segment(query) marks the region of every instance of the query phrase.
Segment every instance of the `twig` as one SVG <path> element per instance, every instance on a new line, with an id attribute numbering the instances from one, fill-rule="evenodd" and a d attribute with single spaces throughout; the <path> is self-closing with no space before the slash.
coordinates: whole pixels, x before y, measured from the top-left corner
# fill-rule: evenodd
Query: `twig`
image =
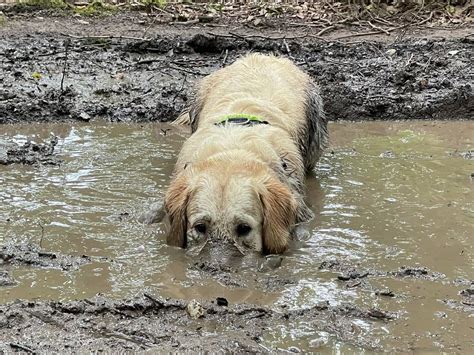
<path id="1" fill-rule="evenodd" d="M 375 29 L 383 32 L 388 35 L 390 35 L 390 32 L 389 31 L 377 26 L 373 24 L 369 21 L 367 21 L 367 22 L 371 27 Z"/>
<path id="2" fill-rule="evenodd" d="M 158 300 L 153 296 L 148 293 L 144 293 L 144 297 L 148 298 L 150 300 L 156 305 L 164 306 L 162 302 Z"/>
<path id="3" fill-rule="evenodd" d="M 153 59 L 149 58 L 151 59 L 144 59 L 139 61 L 135 63 L 136 65 L 149 64 L 156 62 L 159 62 L 163 60 L 161 59 Z"/>
<path id="4" fill-rule="evenodd" d="M 39 225 L 41 229 L 41 236 L 39 244 L 40 248 L 41 250 L 42 248 L 42 243 L 44 235 L 44 228 L 42 224 L 41 223 L 40 221 Z"/>
<path id="5" fill-rule="evenodd" d="M 173 98 L 172 102 L 174 103 L 179 94 L 183 91 L 187 76 L 186 75 L 185 73 L 184 76 L 181 87 L 176 93 Z"/>
<path id="6" fill-rule="evenodd" d="M 338 37 L 334 40 L 338 40 L 347 38 L 365 36 L 379 34 L 384 33 L 388 35 L 392 32 L 396 30 L 402 29 L 413 26 L 419 26 L 431 20 L 433 16 L 433 11 L 431 11 L 429 16 L 425 19 L 415 24 L 407 24 L 391 28 L 386 30 L 373 25 L 368 20 L 367 22 L 373 27 L 379 29 L 378 31 L 367 32 L 363 33 L 357 33 Z"/>
<path id="7" fill-rule="evenodd" d="M 431 11 L 429 17 L 422 21 L 416 24 L 418 26 L 419 26 L 431 20 L 433 16 L 433 11 Z"/>
<path id="8" fill-rule="evenodd" d="M 299 39 L 307 37 L 316 38 L 324 41 L 328 41 L 327 39 L 317 36 L 318 35 L 307 34 L 296 36 L 285 36 L 287 35 L 273 37 L 261 35 L 246 35 L 248 36 L 238 34 L 233 32 L 229 32 L 229 35 L 225 35 L 215 34 L 208 32 L 210 34 L 219 37 L 224 37 L 239 38 L 245 40 L 251 38 L 258 38 L 268 40 L 281 40 L 285 39 L 288 40 L 292 40 Z"/>
<path id="9" fill-rule="evenodd" d="M 285 39 L 288 40 L 292 40 L 306 38 L 312 38 L 320 40 L 326 42 L 335 42 L 340 43 L 345 45 L 354 44 L 358 44 L 366 41 L 343 42 L 338 40 L 339 38 L 335 39 L 330 39 L 307 33 L 297 36 L 285 36 L 287 35 L 276 37 L 272 37 L 260 35 L 249 35 L 245 36 L 233 32 L 229 32 L 229 34 L 218 34 L 211 32 L 207 32 L 207 34 L 217 37 L 228 38 L 237 38 L 245 40 L 253 38 L 258 38 L 268 40 L 281 40 Z M 364 34 L 358 34 L 361 35 L 366 35 Z M 341 37 L 342 39 L 346 37 Z M 351 35 L 347 37 L 351 37 Z"/>
<path id="10" fill-rule="evenodd" d="M 131 342 L 144 347 L 150 347 L 151 345 L 149 340 L 143 337 L 132 335 L 130 336 L 120 332 L 103 329 L 104 330 L 99 330 L 99 333 L 105 337 L 112 337 L 123 340 Z"/>
<path id="11" fill-rule="evenodd" d="M 226 49 L 224 55 L 224 59 L 223 57 L 222 65 L 220 66 L 224 67 L 226 63 L 228 55 L 228 49 Z"/>
<path id="12" fill-rule="evenodd" d="M 152 6 L 153 11 L 154 10 L 158 10 L 157 11 L 171 15 L 173 15 L 172 13 L 166 10 L 161 8 L 158 6 Z"/>
<path id="13" fill-rule="evenodd" d="M 62 94 L 64 91 L 64 86 L 63 88 L 64 82 L 64 80 L 66 75 L 67 67 L 68 51 L 70 43 L 70 40 L 66 40 L 65 43 L 65 56 L 63 68 L 61 82 L 60 87 Z"/>
<path id="14" fill-rule="evenodd" d="M 190 25 L 194 24 L 199 23 L 199 19 L 192 19 L 194 20 L 184 21 L 179 21 L 171 22 L 170 25 Z"/>
<path id="15" fill-rule="evenodd" d="M 10 342 L 9 344 L 11 348 L 24 351 L 28 353 L 33 353 L 36 352 L 32 349 L 26 346 L 16 343 Z"/>
<path id="16" fill-rule="evenodd" d="M 287 41 L 286 43 L 286 39 L 283 39 L 283 43 L 287 52 L 288 56 L 293 59 L 294 59 L 291 53 L 291 51 L 289 47 Z"/>
<path id="17" fill-rule="evenodd" d="M 405 68 L 406 67 L 410 64 L 412 59 L 414 55 L 413 52 L 407 61 L 407 63 L 405 64 Z"/>
<path id="18" fill-rule="evenodd" d="M 156 15 L 152 21 L 149 26 L 147 26 L 143 33 L 143 38 L 146 38 L 146 35 L 149 30 L 154 24 L 158 17 L 158 15 Z"/>
<path id="19" fill-rule="evenodd" d="M 85 36 L 78 36 L 70 34 L 64 33 L 60 33 L 61 35 L 76 39 L 125 39 L 129 40 L 146 41 L 150 41 L 150 39 L 146 38 L 137 37 L 123 36 L 103 35 Z"/>
<path id="20" fill-rule="evenodd" d="M 204 76 L 207 75 L 198 71 L 195 71 L 179 66 L 179 64 L 175 65 L 169 64 L 169 67 L 176 70 L 191 74 L 196 75 Z"/>
<path id="21" fill-rule="evenodd" d="M 341 36 L 336 38 L 335 40 L 339 40 L 353 37 L 357 37 L 373 35 L 379 34 L 392 32 L 392 31 L 400 29 L 407 27 L 407 25 L 404 25 L 386 30 L 372 31 L 371 32 L 357 33 Z"/>
<path id="22" fill-rule="evenodd" d="M 316 35 L 316 36 L 320 36 L 326 32 L 335 28 L 335 26 L 333 25 L 326 27 L 320 30 Z"/>

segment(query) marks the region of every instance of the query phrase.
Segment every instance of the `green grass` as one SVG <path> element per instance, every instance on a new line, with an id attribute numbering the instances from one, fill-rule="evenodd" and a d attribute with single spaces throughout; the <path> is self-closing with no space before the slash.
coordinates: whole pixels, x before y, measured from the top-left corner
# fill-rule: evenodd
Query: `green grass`
<path id="1" fill-rule="evenodd" d="M 85 16 L 92 16 L 112 14 L 117 12 L 118 10 L 116 6 L 104 3 L 104 2 L 96 0 L 84 7 L 74 7 L 74 12 Z"/>
<path id="2" fill-rule="evenodd" d="M 69 5 L 62 0 L 19 0 L 18 5 L 22 6 L 39 8 L 40 9 L 65 9 L 69 7 Z"/>
<path id="3" fill-rule="evenodd" d="M 167 0 L 142 0 L 139 2 L 145 6 L 156 6 L 160 8 L 164 8 L 166 6 L 167 2 Z"/>

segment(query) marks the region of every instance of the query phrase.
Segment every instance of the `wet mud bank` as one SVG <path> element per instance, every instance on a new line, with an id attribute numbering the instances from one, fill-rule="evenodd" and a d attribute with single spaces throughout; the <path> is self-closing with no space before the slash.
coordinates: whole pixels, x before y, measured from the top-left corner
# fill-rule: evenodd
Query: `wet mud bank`
<path id="1" fill-rule="evenodd" d="M 0 338 L 0 349 L 7 352 L 14 350 L 30 352 L 43 351 L 112 350 L 138 350 L 181 351 L 186 350 L 219 352 L 224 351 L 263 352 L 271 350 L 263 343 L 264 333 L 276 322 L 303 322 L 313 329 L 335 333 L 338 339 L 363 348 L 378 349 L 377 344 L 363 339 L 363 329 L 355 329 L 351 322 L 353 318 L 365 319 L 371 322 L 388 322 L 395 315 L 375 309 L 364 310 L 350 304 L 333 307 L 325 303 L 304 310 L 292 311 L 284 308 L 276 309 L 248 304 L 230 305 L 223 299 L 203 303 L 164 299 L 146 293 L 131 300 L 114 301 L 100 296 L 95 298 L 72 302 L 19 302 L 0 306 L 0 324 L 2 331 Z M 63 339 L 59 343 L 52 339 Z M 318 344 L 314 343 L 314 349 L 318 349 Z M 299 352 L 297 348 L 292 348 L 294 352 Z"/>
<path id="2" fill-rule="evenodd" d="M 54 155 L 54 149 L 58 142 L 57 137 L 52 137 L 48 143 L 38 144 L 34 142 L 28 141 L 22 145 L 20 145 L 10 142 L 4 142 L 0 140 L 0 165 L 20 164 L 29 165 L 37 165 L 41 164 L 46 165 L 59 165 L 61 161 Z"/>
<path id="3" fill-rule="evenodd" d="M 4 26 L 0 33 L 0 81 L 0 123 L 60 121 L 71 119 L 86 121 L 102 118 L 111 121 L 140 122 L 173 120 L 192 97 L 193 83 L 199 78 L 233 62 L 236 58 L 249 52 L 273 53 L 291 58 L 319 82 L 329 120 L 468 119 L 474 118 L 474 97 L 472 85 L 472 61 L 473 37 L 427 38 L 406 36 L 402 33 L 379 40 L 370 38 L 321 39 L 288 31 L 285 35 L 263 30 L 256 34 L 242 27 L 230 31 L 201 27 L 186 29 L 158 26 L 148 31 L 146 41 L 137 36 L 148 28 L 134 29 L 135 37 L 120 35 L 131 31 L 127 22 L 111 31 L 110 20 L 104 20 L 104 31 L 97 22 L 95 30 L 82 31 L 75 21 L 51 19 L 51 26 L 37 24 L 33 33 L 26 33 L 17 26 Z M 67 28 L 75 29 L 75 33 L 89 33 L 85 35 L 73 35 Z"/>
<path id="4" fill-rule="evenodd" d="M 178 351 L 244 352 L 258 353 L 274 351 L 293 352 L 327 350 L 328 338 L 345 345 L 345 349 L 383 351 L 388 349 L 382 342 L 392 342 L 391 351 L 405 352 L 412 348 L 407 344 L 400 344 L 397 336 L 385 334 L 373 335 L 395 322 L 408 322 L 411 316 L 395 306 L 408 296 L 388 289 L 380 289 L 376 286 L 381 279 L 400 280 L 409 280 L 419 287 L 425 281 L 442 284 L 454 289 L 462 287 L 456 299 L 439 300 L 452 310 L 474 314 L 474 291 L 472 281 L 459 279 L 451 280 L 442 274 L 423 267 L 413 267 L 403 266 L 393 271 L 384 271 L 341 260 L 333 259 L 321 262 L 318 269 L 346 289 L 372 295 L 387 301 L 361 305 L 357 302 L 330 302 L 324 299 L 303 308 L 280 302 L 272 306 L 229 301 L 224 297 L 204 300 L 168 298 L 146 291 L 132 298 L 117 299 L 98 294 L 94 297 L 72 301 L 18 300 L 0 306 L 0 350 L 6 352 L 27 352 L 124 351 L 150 350 L 163 352 Z M 188 263 L 187 272 L 192 273 L 199 269 L 202 278 L 213 279 L 229 289 L 250 288 L 266 293 L 284 290 L 289 285 L 296 285 L 296 280 L 286 279 L 277 273 L 278 266 L 260 270 L 254 273 L 254 284 L 235 268 L 211 263 L 206 258 L 197 258 L 194 262 Z M 54 268 L 69 272 L 99 259 L 87 256 L 73 256 L 45 251 L 40 247 L 32 244 L 22 245 L 9 244 L 0 250 L 0 268 L 8 268 L 14 265 L 25 265 L 35 268 Z M 288 343 L 283 347 L 277 339 L 276 345 L 269 336 L 274 330 L 274 326 L 282 324 L 286 327 L 303 326 L 311 335 L 309 340 Z M 17 284 L 8 271 L 0 271 L 0 287 L 7 287 Z M 446 313 L 438 312 L 441 319 L 447 317 Z M 282 262 L 286 262 L 285 257 L 280 257 Z M 105 258 L 112 263 L 116 261 Z"/>

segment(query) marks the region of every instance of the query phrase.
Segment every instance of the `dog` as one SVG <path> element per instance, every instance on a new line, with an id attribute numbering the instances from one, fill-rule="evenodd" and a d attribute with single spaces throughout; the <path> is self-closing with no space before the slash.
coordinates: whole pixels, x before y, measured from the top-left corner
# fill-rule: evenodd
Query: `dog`
<path id="1" fill-rule="evenodd" d="M 230 242 L 243 254 L 250 250 L 265 254 L 279 254 L 285 252 L 289 245 L 295 226 L 312 218 L 312 213 L 304 201 L 304 184 L 305 174 L 313 169 L 324 149 L 328 138 L 327 124 L 318 86 L 311 78 L 288 59 L 262 54 L 250 54 L 217 71 L 199 81 L 197 92 L 188 109 L 174 122 L 190 124 L 192 133 L 183 146 L 176 163 L 174 175 L 165 197 L 165 210 L 170 222 L 170 229 L 166 239 L 169 245 L 185 248 L 193 242 L 211 240 L 218 243 Z"/>

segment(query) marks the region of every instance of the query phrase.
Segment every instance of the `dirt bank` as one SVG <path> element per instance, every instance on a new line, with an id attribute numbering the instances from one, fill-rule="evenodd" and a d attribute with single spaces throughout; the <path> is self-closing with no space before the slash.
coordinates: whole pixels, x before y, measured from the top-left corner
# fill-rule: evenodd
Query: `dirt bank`
<path id="1" fill-rule="evenodd" d="M 222 296 L 210 301 L 187 301 L 176 299 L 167 299 L 145 292 L 132 299 L 113 299 L 99 295 L 93 298 L 67 302 L 49 301 L 18 301 L 0 306 L 0 351 L 49 352 L 152 350 L 166 351 L 261 352 L 278 350 L 300 352 L 298 348 L 291 346 L 286 349 L 268 348 L 268 333 L 274 324 L 284 324 L 289 327 L 293 324 L 302 324 L 313 332 L 322 332 L 345 344 L 361 349 L 380 351 L 384 349 L 378 337 L 368 336 L 374 324 L 384 328 L 384 323 L 407 320 L 407 315 L 378 307 L 376 302 L 368 308 L 349 302 L 332 304 L 327 301 L 321 301 L 312 306 L 302 309 L 283 303 L 270 307 L 246 303 L 232 304 Z M 348 289 L 358 288 L 384 298 L 392 298 L 394 303 L 406 296 L 395 294 L 389 289 L 378 289 L 372 285 L 380 278 L 397 280 L 410 279 L 420 284 L 424 281 L 437 282 L 463 288 L 457 299 L 446 299 L 442 300 L 449 308 L 469 314 L 473 312 L 473 295 L 472 282 L 468 280 L 449 280 L 445 276 L 422 267 L 402 267 L 398 270 L 386 272 L 372 268 L 362 268 L 358 265 L 335 259 L 320 263 L 319 270 L 334 273 L 334 278 Z M 55 268 L 67 271 L 76 270 L 79 266 L 90 262 L 93 258 L 86 256 L 77 257 L 43 251 L 40 247 L 33 245 L 18 245 L 10 244 L 0 249 L 0 266 L 8 267 L 13 264 L 24 264 L 36 268 Z M 247 282 L 237 270 L 219 265 L 212 265 L 205 259 L 189 265 L 189 271 L 198 270 L 206 277 L 215 279 L 227 287 L 247 287 Z M 256 287 L 270 293 L 287 285 L 284 278 L 264 272 L 256 272 Z M 11 286 L 16 282 L 6 270 L 0 273 L 0 286 Z M 325 346 L 326 340 L 315 337 L 310 343 L 310 348 L 314 350 Z M 407 351 L 407 345 L 400 344 L 397 351 Z"/>
<path id="2" fill-rule="evenodd" d="M 226 306 L 225 299 L 193 305 L 179 300 L 165 300 L 146 293 L 132 300 L 114 301 L 100 297 L 67 303 L 55 302 L 17 302 L 0 307 L 0 326 L 2 330 L 0 337 L 0 349 L 7 352 L 14 350 L 30 352 L 43 351 L 115 350 L 157 350 L 161 352 L 193 350 L 220 352 L 236 351 L 243 352 L 259 352 L 270 350 L 260 343 L 265 332 L 275 321 L 298 322 L 305 322 L 309 327 L 334 333 L 338 339 L 364 348 L 377 349 L 377 344 L 365 340 L 360 335 L 361 329 L 354 329 L 351 320 L 355 318 L 364 319 L 374 322 L 385 322 L 391 320 L 395 315 L 375 309 L 363 310 L 354 305 L 348 304 L 332 307 L 325 303 L 303 311 L 293 311 L 283 308 L 276 310 L 265 307 L 243 304 Z M 59 343 L 54 339 L 63 339 Z M 193 309 L 200 309 L 196 314 Z M 207 340 L 202 341 L 204 334 Z"/>
<path id="3" fill-rule="evenodd" d="M 173 119 L 185 106 L 191 94 L 192 85 L 195 80 L 231 62 L 250 51 L 276 54 L 290 57 L 320 83 L 329 120 L 404 119 L 473 119 L 474 105 L 472 83 L 472 61 L 473 41 L 468 28 L 451 31 L 418 32 L 413 35 L 405 28 L 387 35 L 360 36 L 354 33 L 337 32 L 325 37 L 284 27 L 256 30 L 237 25 L 229 29 L 200 25 L 183 27 L 149 23 L 138 15 L 122 14 L 113 17 L 84 20 L 72 18 L 45 18 L 11 19 L 1 27 L 0 41 L 1 55 L 0 123 L 39 122 L 74 119 L 86 121 L 101 118 L 112 121 L 167 121 Z"/>

